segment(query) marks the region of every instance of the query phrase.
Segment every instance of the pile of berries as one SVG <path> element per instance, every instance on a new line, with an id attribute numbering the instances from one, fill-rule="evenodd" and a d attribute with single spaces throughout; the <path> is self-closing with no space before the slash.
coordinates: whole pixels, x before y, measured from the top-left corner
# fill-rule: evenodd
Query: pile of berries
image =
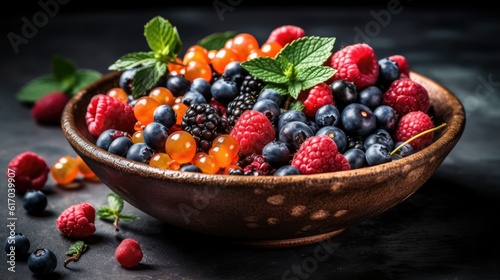
<path id="1" fill-rule="evenodd" d="M 241 33 L 226 41 L 224 47 L 217 50 L 208 50 L 199 44 L 188 48 L 183 57 L 177 57 L 177 63 L 168 64 L 168 74 L 153 87 L 134 99 L 131 94 L 136 69 L 125 70 L 121 74 L 118 87 L 94 96 L 87 108 L 86 122 L 90 133 L 95 137 L 97 146 L 111 153 L 139 162 L 166 169 L 230 175 L 276 175 L 311 174 L 348 170 L 381 164 L 405 157 L 426 147 L 433 142 L 433 123 L 428 92 L 422 85 L 411 79 L 409 63 L 404 56 L 398 54 L 378 59 L 374 49 L 366 43 L 351 44 L 333 52 L 324 64 L 336 70 L 335 74 L 328 79 L 300 92 L 296 99 L 266 87 L 266 82 L 250 73 L 242 66 L 243 62 L 258 57 L 275 57 L 283 47 L 306 35 L 299 26 L 285 25 L 273 30 L 264 44 L 260 45 L 252 34 Z M 291 103 L 300 103 L 301 107 L 292 107 Z"/>

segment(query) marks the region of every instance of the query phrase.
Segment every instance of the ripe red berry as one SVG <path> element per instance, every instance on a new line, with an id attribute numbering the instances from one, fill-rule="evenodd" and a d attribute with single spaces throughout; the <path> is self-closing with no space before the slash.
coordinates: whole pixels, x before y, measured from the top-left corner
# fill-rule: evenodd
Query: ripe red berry
<path id="1" fill-rule="evenodd" d="M 337 146 L 333 139 L 326 135 L 316 135 L 308 138 L 303 142 L 293 157 L 291 165 L 300 170 L 301 174 L 313 174 L 346 170 L 350 170 L 351 168 L 347 159 L 342 154 L 338 152 Z"/>
<path id="2" fill-rule="evenodd" d="M 295 40 L 304 36 L 305 36 L 305 32 L 301 27 L 293 25 L 284 25 L 274 29 L 270 34 L 266 42 L 266 43 L 271 42 L 276 42 L 282 46 L 283 47 L 287 44 Z"/>
<path id="3" fill-rule="evenodd" d="M 67 103 L 71 99 L 68 95 L 63 92 L 56 91 L 58 92 L 52 92 L 44 96 L 35 102 L 31 110 L 32 117 L 37 123 L 47 125 L 55 125 L 60 124 L 60 120 L 64 109 Z"/>
<path id="4" fill-rule="evenodd" d="M 269 119 L 262 113 L 256 110 L 246 110 L 239 117 L 230 133 L 230 135 L 238 141 L 240 148 L 240 153 L 246 156 L 249 156 L 255 153 L 260 155 L 265 145 L 275 139 L 275 131 L 273 126 Z"/>
<path id="5" fill-rule="evenodd" d="M 140 263 L 143 257 L 143 253 L 139 243 L 135 240 L 131 238 L 127 238 L 123 240 L 117 247 L 115 251 L 115 259 L 124 267 L 130 268 L 135 266 Z"/>
<path id="6" fill-rule="evenodd" d="M 391 106 L 396 112 L 399 118 L 412 111 L 418 111 L 427 112 L 430 106 L 429 96 L 427 90 L 420 84 L 408 78 L 402 78 L 393 82 L 383 95 L 383 104 Z"/>
<path id="7" fill-rule="evenodd" d="M 134 110 L 132 106 L 113 97 L 103 94 L 98 94 L 93 97 L 88 105 L 85 119 L 89 132 L 92 136 L 97 137 L 104 131 L 111 128 L 129 133 L 131 136 L 134 132 L 134 126 L 137 120 L 134 114 Z M 152 111 L 151 116 L 152 118 Z"/>
<path id="8" fill-rule="evenodd" d="M 410 68 L 407 60 L 405 56 L 396 54 L 396 55 L 389 56 L 388 58 L 396 63 L 401 74 L 403 74 L 408 77 L 409 77 Z"/>
<path id="9" fill-rule="evenodd" d="M 89 236 L 93 234 L 96 229 L 94 224 L 95 218 L 95 208 L 91 204 L 84 202 L 80 203 L 74 204 L 64 210 L 59 216 L 56 221 L 56 225 L 59 231 L 66 236 L 71 237 L 80 238 L 84 238 Z"/>
<path id="10" fill-rule="evenodd" d="M 355 83 L 357 89 L 360 90 L 373 85 L 377 82 L 379 70 L 378 60 L 373 49 L 370 45 L 363 43 L 349 45 L 333 53 L 325 63 L 327 65 L 338 71 L 326 82 L 329 84 L 336 80 L 346 80 Z"/>
<path id="11" fill-rule="evenodd" d="M 412 111 L 403 116 L 400 120 L 396 129 L 395 134 L 395 138 L 397 142 L 402 142 L 406 141 L 420 133 L 430 129 L 434 127 L 433 121 L 429 115 L 421 111 Z M 415 151 L 419 151 L 431 144 L 433 141 L 433 135 L 435 134 L 431 133 L 424 134 L 415 139 L 410 142 L 410 144 Z"/>
<path id="12" fill-rule="evenodd" d="M 335 105 L 334 98 L 333 99 L 332 89 L 325 83 L 321 83 L 307 90 L 302 92 L 301 94 L 306 96 L 303 102 L 304 107 L 302 111 L 306 114 L 305 115 L 311 118 L 314 118 L 316 113 L 318 109 L 324 105 L 330 104 Z M 301 97 L 299 94 L 299 101 Z"/>
<path id="13" fill-rule="evenodd" d="M 50 168 L 44 158 L 38 154 L 30 151 L 26 151 L 14 157 L 8 164 L 6 175 L 9 180 L 12 179 L 12 184 L 17 191 L 24 192 L 30 189 L 40 190 L 45 186 L 50 172 Z"/>

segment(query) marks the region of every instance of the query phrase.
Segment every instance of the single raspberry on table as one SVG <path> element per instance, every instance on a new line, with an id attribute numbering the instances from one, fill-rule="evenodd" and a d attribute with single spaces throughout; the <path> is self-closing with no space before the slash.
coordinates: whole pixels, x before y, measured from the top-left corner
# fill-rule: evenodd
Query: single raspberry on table
<path id="1" fill-rule="evenodd" d="M 240 148 L 240 153 L 245 156 L 249 156 L 255 153 L 260 155 L 265 145 L 275 139 L 275 130 L 269 119 L 261 112 L 251 109 L 243 112 L 237 120 L 229 134 L 238 141 Z"/>
<path id="2" fill-rule="evenodd" d="M 89 236 L 93 234 L 96 229 L 94 224 L 96 212 L 94 207 L 90 203 L 84 202 L 74 204 L 65 209 L 59 216 L 56 221 L 56 225 L 59 231 L 66 236 L 71 237 L 80 238 L 84 238 Z"/>
<path id="3" fill-rule="evenodd" d="M 67 103 L 70 99 L 69 95 L 61 91 L 57 91 L 46 94 L 35 102 L 31 110 L 32 117 L 37 123 L 45 125 L 55 125 L 60 124 L 61 117 L 65 107 Z"/>
<path id="4" fill-rule="evenodd" d="M 305 32 L 301 27 L 293 25 L 284 25 L 274 29 L 270 34 L 266 42 L 277 42 L 283 47 L 287 44 L 295 40 L 304 36 L 305 36 Z"/>
<path id="5" fill-rule="evenodd" d="M 8 165 L 6 175 L 8 179 L 12 178 L 13 182 L 12 183 L 16 190 L 21 192 L 25 192 L 30 189 L 38 190 L 42 189 L 47 181 L 50 168 L 44 158 L 35 152 L 29 151 L 25 151 L 12 158 Z"/>
<path id="6" fill-rule="evenodd" d="M 134 131 L 134 126 L 137 121 L 134 114 L 133 107 L 130 105 L 110 96 L 103 94 L 98 94 L 93 97 L 88 105 L 85 119 L 89 132 L 92 136 L 97 137 L 104 131 L 111 128 L 127 132 L 132 135 Z"/>
<path id="7" fill-rule="evenodd" d="M 369 86 L 373 86 L 377 81 L 379 70 L 378 60 L 372 47 L 365 43 L 358 43 L 356 44 L 348 45 L 333 53 L 325 63 L 325 65 L 330 66 L 338 71 L 326 82 L 329 84 L 336 80 L 346 80 L 354 83 L 359 91 Z"/>
<path id="8" fill-rule="evenodd" d="M 324 105 L 330 104 L 335 105 L 335 103 L 332 90 L 327 83 L 321 83 L 309 89 L 304 91 L 300 94 L 298 99 L 304 98 L 303 103 L 304 107 L 302 111 L 309 117 L 314 118 L 317 110 Z"/>
<path id="9" fill-rule="evenodd" d="M 421 111 L 413 111 L 408 113 L 401 118 L 395 131 L 395 136 L 396 142 L 402 142 L 406 141 L 420 133 L 433 128 L 434 124 L 431 117 L 427 114 Z M 433 142 L 434 134 L 430 132 L 418 137 L 410 142 L 410 144 L 415 151 L 419 151 L 428 146 Z"/>
<path id="10" fill-rule="evenodd" d="M 291 165 L 300 170 L 301 174 L 313 174 L 338 171 L 349 170 L 351 169 L 349 162 L 342 154 L 338 152 L 337 146 L 333 139 L 326 135 L 316 135 L 308 138 L 303 142 L 293 157 Z"/>
<path id="11" fill-rule="evenodd" d="M 430 102 L 428 92 L 421 84 L 408 78 L 402 78 L 393 82 L 386 91 L 383 96 L 383 104 L 391 106 L 396 112 L 399 118 L 412 111 L 418 111 L 427 112 L 430 106 Z"/>
<path id="12" fill-rule="evenodd" d="M 410 69 L 409 64 L 405 56 L 397 54 L 387 57 L 391 60 L 395 62 L 397 62 L 396 63 L 401 74 L 403 74 L 408 77 L 409 77 Z"/>
<path id="13" fill-rule="evenodd" d="M 141 248 L 139 243 L 135 240 L 131 238 L 124 238 L 120 243 L 115 250 L 115 259 L 124 267 L 130 268 L 135 266 L 140 263 L 143 257 L 143 252 Z"/>

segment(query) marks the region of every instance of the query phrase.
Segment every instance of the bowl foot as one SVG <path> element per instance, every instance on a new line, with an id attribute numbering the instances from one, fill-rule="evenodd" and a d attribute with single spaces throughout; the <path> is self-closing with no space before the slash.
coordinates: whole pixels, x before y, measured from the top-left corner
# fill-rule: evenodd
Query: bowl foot
<path id="1" fill-rule="evenodd" d="M 266 240 L 242 240 L 234 241 L 234 243 L 249 247 L 274 249 L 279 248 L 289 248 L 308 245 L 316 243 L 333 237 L 338 235 L 343 232 L 346 228 L 326 233 L 310 236 L 305 237 L 288 239 Z"/>

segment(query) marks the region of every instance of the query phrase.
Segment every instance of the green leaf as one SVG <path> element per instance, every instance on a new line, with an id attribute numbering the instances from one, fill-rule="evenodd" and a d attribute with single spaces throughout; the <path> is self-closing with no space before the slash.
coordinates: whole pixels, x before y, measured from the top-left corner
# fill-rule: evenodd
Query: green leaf
<path id="1" fill-rule="evenodd" d="M 134 98 L 138 98 L 143 95 L 155 85 L 162 76 L 164 76 L 167 71 L 167 66 L 164 62 L 157 61 L 156 63 L 147 65 L 137 69 L 132 82 L 132 95 Z"/>
<path id="2" fill-rule="evenodd" d="M 248 71 L 252 75 L 257 77 L 266 82 L 275 83 L 287 83 L 290 79 L 285 75 L 284 66 L 281 62 L 275 59 L 268 57 L 258 57 L 241 63 L 242 67 Z"/>
<path id="3" fill-rule="evenodd" d="M 62 83 L 56 78 L 51 74 L 47 74 L 38 77 L 28 82 L 21 87 L 16 94 L 17 101 L 29 103 L 33 103 L 45 95 L 51 92 L 58 91 L 62 91 Z"/>
<path id="4" fill-rule="evenodd" d="M 72 86 L 67 92 L 70 96 L 73 96 L 84 88 L 98 79 L 102 77 L 102 75 L 100 72 L 88 69 L 79 69 L 76 73 L 74 82 Z"/>
<path id="5" fill-rule="evenodd" d="M 135 215 L 131 213 L 122 213 L 120 214 L 119 215 L 119 219 L 125 221 L 130 222 L 128 221 L 133 221 L 139 219 L 139 216 Z"/>
<path id="6" fill-rule="evenodd" d="M 235 31 L 227 31 L 225 32 L 221 32 L 213 33 L 203 38 L 197 42 L 197 45 L 199 45 L 203 47 L 208 50 L 218 50 L 224 47 L 227 40 L 228 40 L 234 37 L 239 33 Z"/>
<path id="7" fill-rule="evenodd" d="M 321 65 L 331 56 L 335 41 L 335 38 L 311 36 L 311 37 L 304 36 L 292 42 L 285 47 L 277 54 L 276 59 L 284 57 L 297 68 L 304 68 Z"/>
<path id="8" fill-rule="evenodd" d="M 133 53 L 125 54 L 108 67 L 108 70 L 112 70 L 122 71 L 134 68 L 145 65 L 148 65 L 156 62 L 156 60 L 154 52 L 135 52 Z"/>
<path id="9" fill-rule="evenodd" d="M 99 218 L 105 218 L 112 217 L 114 214 L 114 212 L 110 207 L 106 206 L 102 206 L 97 209 L 96 214 Z"/>
<path id="10" fill-rule="evenodd" d="M 180 51 L 181 47 L 181 40 L 176 28 L 172 26 L 170 22 L 164 18 L 160 16 L 156 16 L 149 21 L 145 26 L 144 31 L 144 35 L 151 50 L 157 54 L 161 55 L 160 59 L 169 58 L 175 57 Z"/>
<path id="11" fill-rule="evenodd" d="M 63 91 L 66 91 L 72 86 L 74 82 L 77 69 L 73 62 L 59 55 L 55 55 L 52 59 L 52 73 L 56 79 L 60 81 L 63 86 Z"/>
<path id="12" fill-rule="evenodd" d="M 78 241 L 76 242 L 70 246 L 69 250 L 65 253 L 67 254 L 65 255 L 72 256 L 85 251 L 87 247 L 87 245 L 82 241 Z"/>
<path id="13" fill-rule="evenodd" d="M 295 102 L 290 105 L 290 106 L 289 110 L 293 110 L 302 111 L 305 107 L 305 106 L 302 102 L 298 101 Z"/>
<path id="14" fill-rule="evenodd" d="M 314 86 L 327 80 L 333 76 L 336 72 L 336 70 L 330 67 L 326 66 L 313 66 L 303 69 L 299 68 L 297 78 L 302 84 L 302 90 L 304 90 Z"/>
<path id="15" fill-rule="evenodd" d="M 298 81 L 294 81 L 289 83 L 288 88 L 289 93 L 292 97 L 296 99 L 300 93 L 303 89 L 303 85 L 302 82 Z"/>
<path id="16" fill-rule="evenodd" d="M 123 199 L 118 195 L 114 193 L 110 193 L 107 198 L 108 204 L 114 213 L 119 213 L 122 211 L 124 204 Z"/>

